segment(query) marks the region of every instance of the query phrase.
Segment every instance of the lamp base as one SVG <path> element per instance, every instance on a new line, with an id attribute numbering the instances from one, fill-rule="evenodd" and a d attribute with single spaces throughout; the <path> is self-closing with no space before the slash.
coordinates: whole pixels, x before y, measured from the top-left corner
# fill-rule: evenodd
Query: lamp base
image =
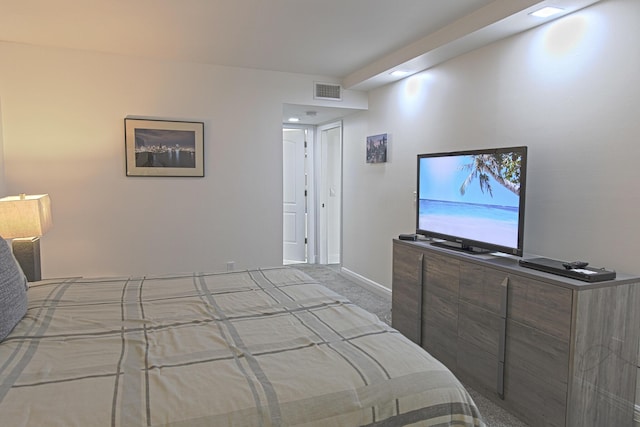
<path id="1" fill-rule="evenodd" d="M 28 281 L 32 282 L 41 280 L 40 237 L 32 237 L 30 238 L 16 238 L 12 240 L 12 249 L 15 257 L 23 271 Z"/>

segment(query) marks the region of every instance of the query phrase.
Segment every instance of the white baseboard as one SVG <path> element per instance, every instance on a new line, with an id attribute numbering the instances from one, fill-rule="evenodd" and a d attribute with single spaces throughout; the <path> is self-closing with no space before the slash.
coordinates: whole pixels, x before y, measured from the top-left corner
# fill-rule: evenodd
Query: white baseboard
<path id="1" fill-rule="evenodd" d="M 340 272 L 346 276 L 352 279 L 358 284 L 370 291 L 384 298 L 391 298 L 392 290 L 378 283 L 356 273 L 348 269 L 341 267 Z"/>

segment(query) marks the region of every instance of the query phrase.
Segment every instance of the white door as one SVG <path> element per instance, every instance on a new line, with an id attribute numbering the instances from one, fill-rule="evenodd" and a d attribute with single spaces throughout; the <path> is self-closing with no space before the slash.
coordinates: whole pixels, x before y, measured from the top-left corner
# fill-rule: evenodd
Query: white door
<path id="1" fill-rule="evenodd" d="M 342 189 L 342 123 L 329 124 L 318 128 L 320 143 L 320 158 L 319 207 L 320 213 L 319 218 L 320 234 L 320 264 L 335 264 L 341 262 L 341 211 Z"/>
<path id="2" fill-rule="evenodd" d="M 301 128 L 283 128 L 283 264 L 300 263 L 307 261 L 306 246 L 306 196 L 305 150 L 306 130 Z"/>

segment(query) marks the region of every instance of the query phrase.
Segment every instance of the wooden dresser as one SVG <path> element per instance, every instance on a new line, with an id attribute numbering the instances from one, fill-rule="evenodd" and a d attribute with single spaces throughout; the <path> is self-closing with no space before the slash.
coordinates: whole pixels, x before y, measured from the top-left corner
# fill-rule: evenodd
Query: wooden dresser
<path id="1" fill-rule="evenodd" d="M 585 282 L 521 267 L 514 257 L 491 255 L 473 255 L 432 246 L 428 243 L 393 240 L 393 259 L 392 325 L 441 361 L 464 382 L 533 426 L 563 426 L 580 427 L 633 426 L 638 349 L 640 336 L 640 278 L 618 273 L 616 280 L 596 283 Z"/>

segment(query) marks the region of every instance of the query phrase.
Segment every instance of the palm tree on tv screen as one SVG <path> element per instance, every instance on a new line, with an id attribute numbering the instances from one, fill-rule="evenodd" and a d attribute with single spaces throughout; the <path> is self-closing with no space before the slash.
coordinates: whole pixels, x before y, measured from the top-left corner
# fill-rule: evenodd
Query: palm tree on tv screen
<path id="1" fill-rule="evenodd" d="M 461 166 L 461 169 L 471 171 L 460 187 L 460 193 L 464 195 L 467 188 L 474 178 L 478 178 L 480 188 L 483 193 L 486 191 L 493 197 L 493 193 L 490 180 L 490 176 L 497 182 L 518 196 L 520 192 L 520 182 L 521 154 L 514 152 L 504 153 L 481 154 L 471 155 L 472 162 Z"/>

